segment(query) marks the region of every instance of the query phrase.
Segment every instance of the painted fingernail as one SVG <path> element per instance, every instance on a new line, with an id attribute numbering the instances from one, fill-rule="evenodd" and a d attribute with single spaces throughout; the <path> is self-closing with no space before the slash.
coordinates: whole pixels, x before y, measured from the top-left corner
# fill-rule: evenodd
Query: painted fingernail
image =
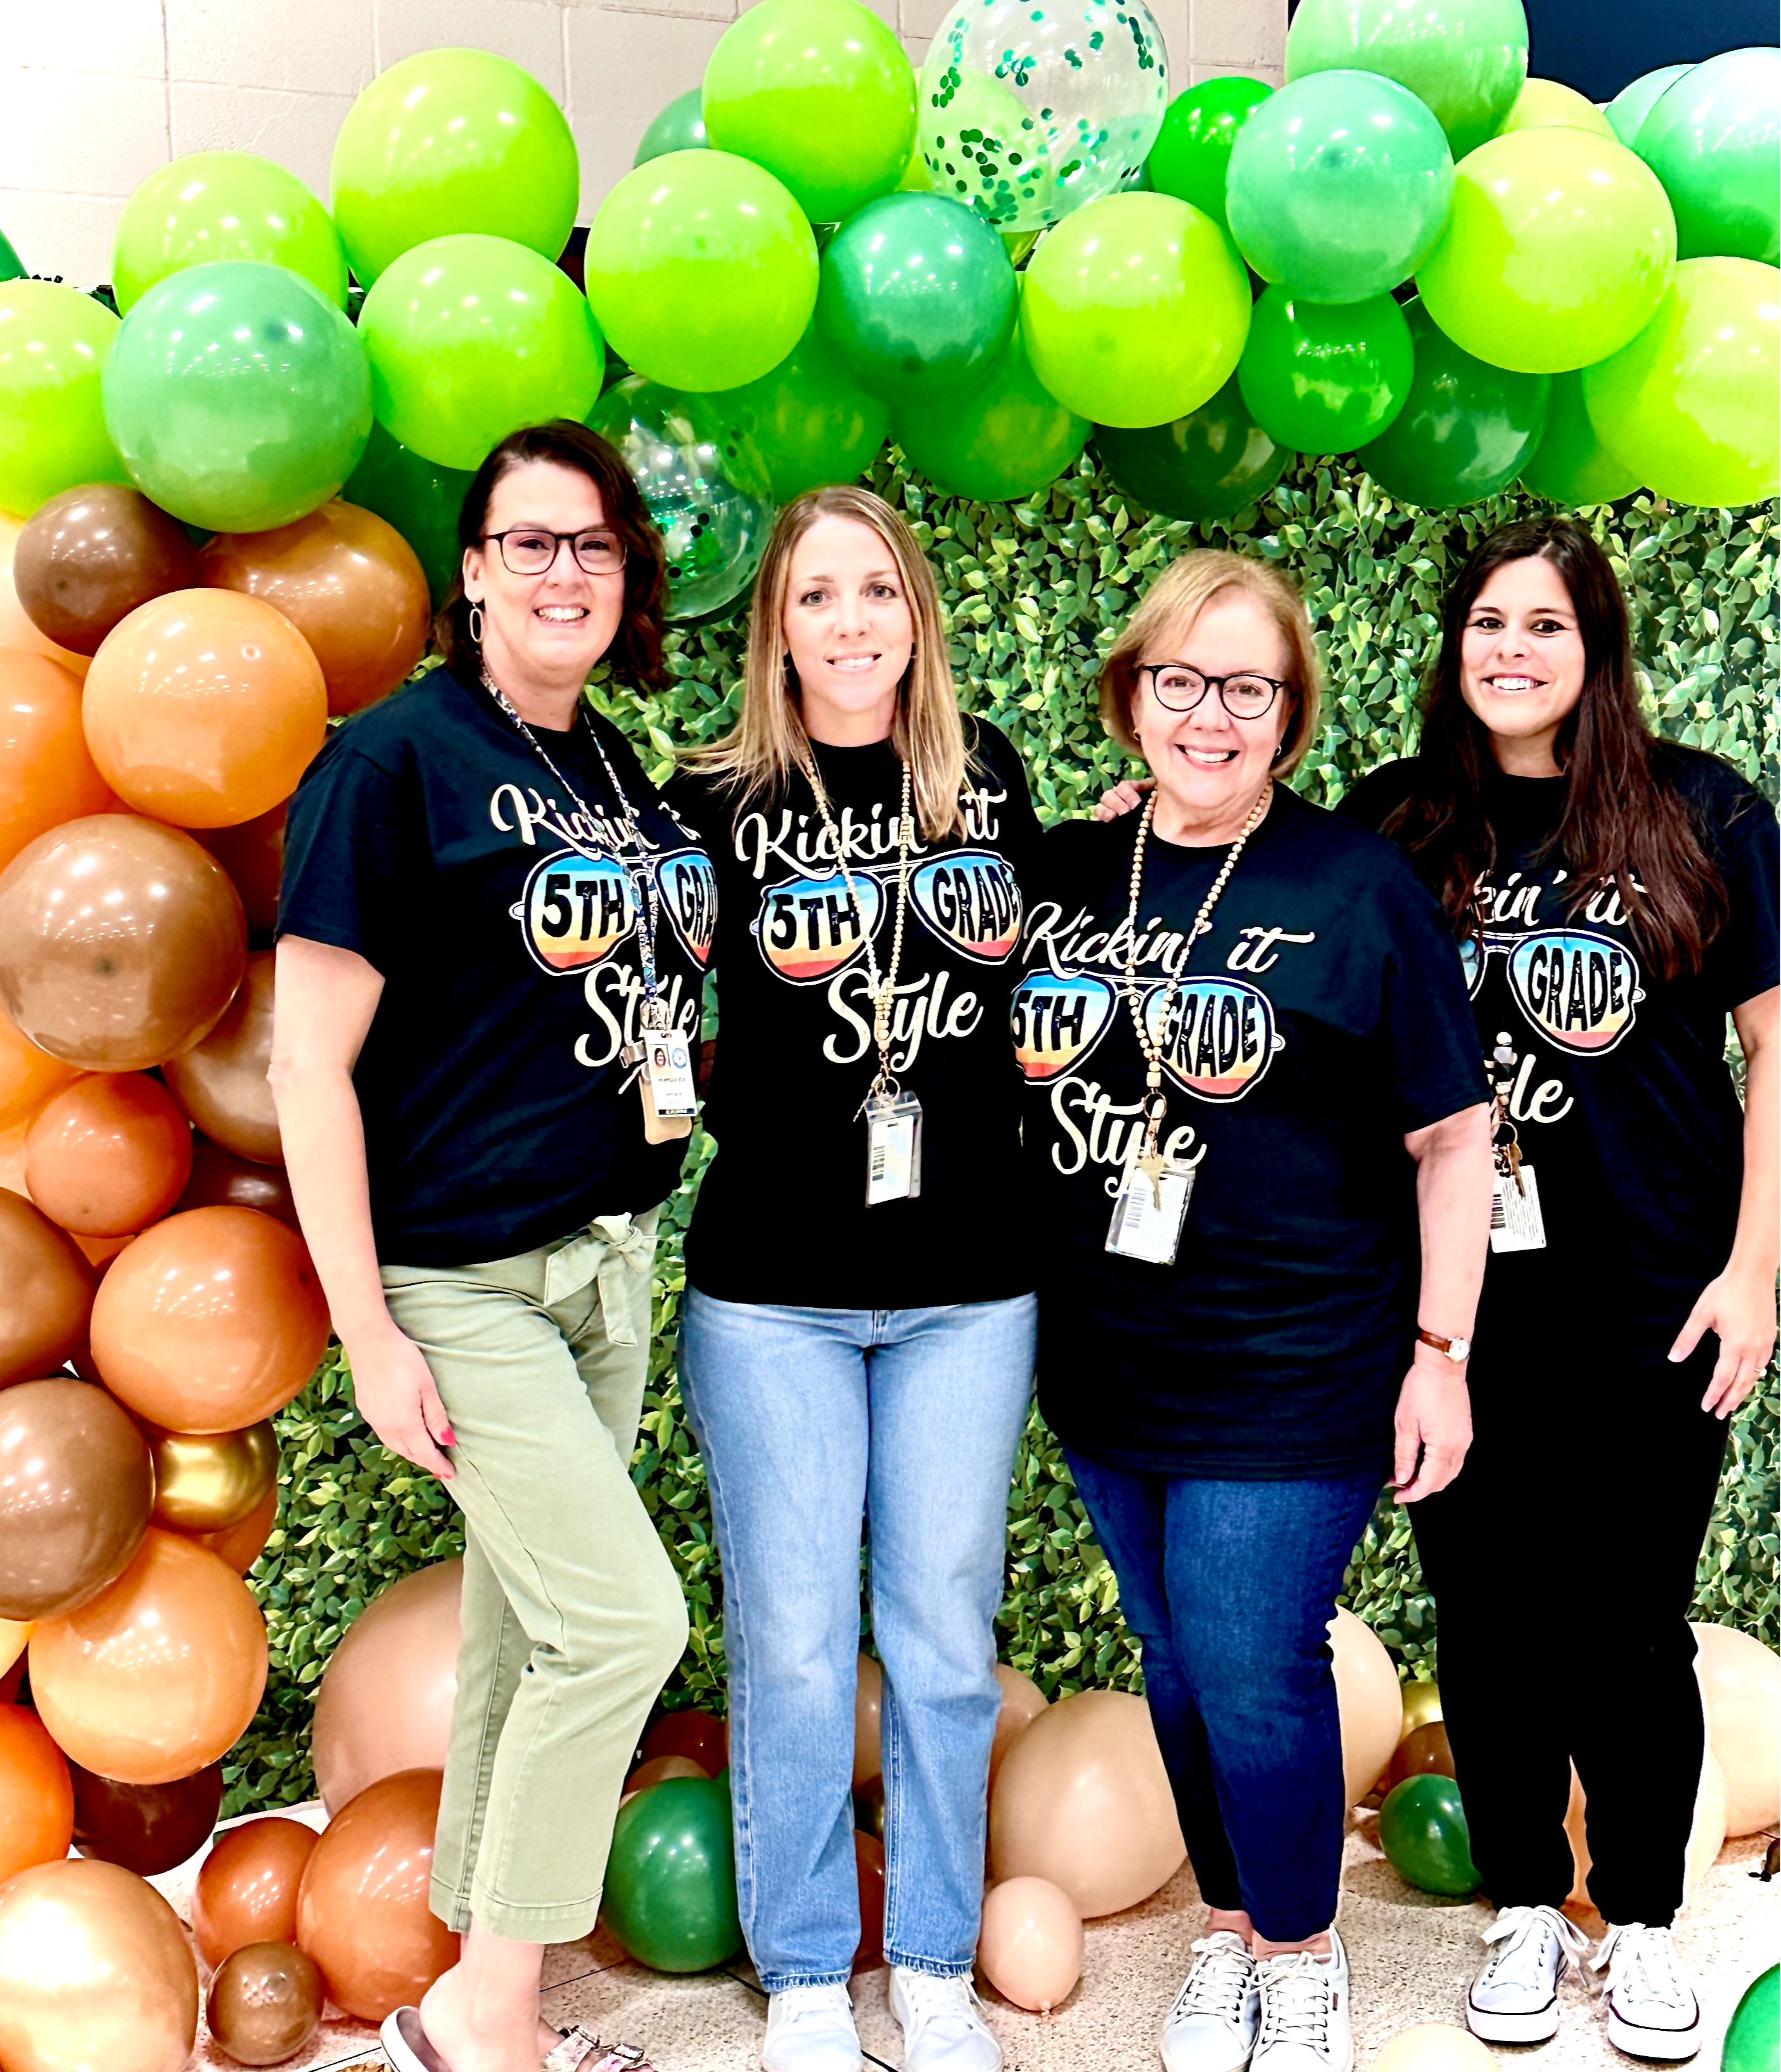
<path id="1" fill-rule="evenodd" d="M 448 1425 L 442 1433 L 442 1443 L 447 1447 L 453 1446 L 456 1444 L 455 1434 Z"/>

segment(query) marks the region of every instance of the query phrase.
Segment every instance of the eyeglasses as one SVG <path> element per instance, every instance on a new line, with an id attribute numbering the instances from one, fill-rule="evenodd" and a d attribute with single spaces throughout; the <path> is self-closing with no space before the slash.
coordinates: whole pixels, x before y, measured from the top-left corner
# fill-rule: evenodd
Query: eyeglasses
<path id="1" fill-rule="evenodd" d="M 1151 665 L 1138 665 L 1136 674 L 1150 676 L 1154 693 L 1159 703 L 1171 711 L 1188 712 L 1198 707 L 1210 690 L 1215 689 L 1225 711 L 1234 718 L 1252 720 L 1264 717 L 1287 684 L 1252 672 L 1211 678 L 1184 664 L 1172 662 Z"/>
<path id="2" fill-rule="evenodd" d="M 610 532 L 585 530 L 572 532 L 556 532 L 535 528 L 517 528 L 482 536 L 483 542 L 497 541 L 504 565 L 512 574 L 531 576 L 543 574 L 553 567 L 563 545 L 568 543 L 578 566 L 589 575 L 609 575 L 623 569 L 627 559 L 625 545 Z"/>

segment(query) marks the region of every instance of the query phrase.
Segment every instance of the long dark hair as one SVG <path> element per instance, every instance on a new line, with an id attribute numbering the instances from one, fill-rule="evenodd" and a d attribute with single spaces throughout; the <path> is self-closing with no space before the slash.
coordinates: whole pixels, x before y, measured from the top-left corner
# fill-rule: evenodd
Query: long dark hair
<path id="1" fill-rule="evenodd" d="M 1557 516 L 1514 521 L 1486 536 L 1462 569 L 1445 598 L 1440 649 L 1426 680 L 1417 789 L 1384 823 L 1435 884 L 1462 939 L 1478 931 L 1478 880 L 1495 861 L 1495 840 L 1484 801 L 1486 783 L 1496 767 L 1488 730 L 1465 701 L 1461 688 L 1461 643 L 1471 607 L 1491 575 L 1506 563 L 1539 557 L 1553 564 L 1567 587 L 1585 648 L 1585 687 L 1555 742 L 1554 756 L 1566 780 L 1560 821 L 1546 850 L 1561 856 L 1572 877 L 1566 910 L 1573 914 L 1606 882 L 1616 887 L 1635 941 L 1667 979 L 1700 968 L 1703 951 L 1729 918 L 1727 889 L 1673 776 L 1677 751 L 1651 732 L 1639 705 L 1626 604 L 1607 556 L 1586 528 Z"/>
<path id="2" fill-rule="evenodd" d="M 531 462 L 545 462 L 583 473 L 599 491 L 606 523 L 622 540 L 627 550 L 623 615 L 607 656 L 616 675 L 636 685 L 660 689 L 668 681 L 661 651 L 666 581 L 663 545 L 629 470 L 607 441 L 572 419 L 559 419 L 512 432 L 492 450 L 472 478 L 463 498 L 458 528 L 461 549 L 480 545 L 495 486 L 508 474 Z M 447 664 L 479 661 L 479 645 L 471 638 L 470 612 L 460 571 L 434 623 L 434 643 Z"/>

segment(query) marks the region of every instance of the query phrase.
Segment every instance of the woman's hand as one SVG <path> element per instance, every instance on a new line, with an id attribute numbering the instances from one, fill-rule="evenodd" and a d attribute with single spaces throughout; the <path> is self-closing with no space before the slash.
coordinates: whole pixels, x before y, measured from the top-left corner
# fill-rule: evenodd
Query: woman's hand
<path id="1" fill-rule="evenodd" d="M 418 1346 L 390 1320 L 386 1331 L 347 1347 L 358 1408 L 384 1445 L 444 1482 L 452 1478 L 454 1470 L 442 1449 L 456 1443 L 430 1367 Z"/>
<path id="2" fill-rule="evenodd" d="M 1425 1350 L 1419 1344 L 1401 1389 L 1394 1422 L 1395 1438 L 1393 1482 L 1398 1502 L 1409 1504 L 1445 1488 L 1458 1473 L 1473 1437 L 1468 1386 L 1457 1367 L 1444 1355 Z"/>
<path id="3" fill-rule="evenodd" d="M 1093 820 L 1108 823 L 1141 807 L 1145 794 L 1154 787 L 1154 778 L 1121 780 L 1104 792 L 1092 813 Z"/>
<path id="4" fill-rule="evenodd" d="M 1721 1347 L 1701 1408 L 1726 1420 L 1738 1408 L 1765 1369 L 1775 1342 L 1777 1325 L 1775 1281 L 1772 1276 L 1728 1268 L 1705 1287 L 1668 1355 L 1672 1363 L 1688 1359 L 1707 1330 L 1716 1332 Z"/>

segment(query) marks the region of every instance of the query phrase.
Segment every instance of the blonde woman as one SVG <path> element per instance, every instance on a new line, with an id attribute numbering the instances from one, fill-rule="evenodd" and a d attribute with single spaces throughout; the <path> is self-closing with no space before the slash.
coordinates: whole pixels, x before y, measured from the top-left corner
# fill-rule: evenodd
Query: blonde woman
<path id="1" fill-rule="evenodd" d="M 1019 1210 L 1016 1092 L 1002 1031 L 1007 970 L 1022 922 L 1021 874 L 1039 832 L 1018 758 L 1002 734 L 959 714 L 932 576 L 903 521 L 867 491 L 835 487 L 804 494 L 781 512 L 755 583 L 742 722 L 668 788 L 674 808 L 704 833 L 718 875 L 722 1030 L 707 1118 L 718 1145 L 689 1232 L 680 1374 L 706 1465 L 723 1567 L 738 1892 L 751 1953 L 771 2000 L 763 2062 L 770 2072 L 858 2072 L 862 2062 L 846 1987 L 859 1930 L 850 1797 L 862 1519 L 869 1522 L 872 1628 L 884 1673 L 882 1754 L 888 1810 L 885 1947 L 907 2072 L 993 2072 L 1002 2059 L 969 1984 L 981 1913 L 988 1758 L 998 1701 L 992 1622 L 1002 1590 L 1006 1496 L 1033 1373 L 1035 1267 Z"/>

